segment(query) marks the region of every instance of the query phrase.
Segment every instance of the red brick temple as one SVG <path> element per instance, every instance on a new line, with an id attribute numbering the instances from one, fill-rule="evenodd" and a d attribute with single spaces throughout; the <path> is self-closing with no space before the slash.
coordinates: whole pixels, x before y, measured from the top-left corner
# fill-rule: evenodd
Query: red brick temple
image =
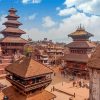
<path id="1" fill-rule="evenodd" d="M 55 97 L 57 97 L 53 94 L 45 90 L 46 87 L 51 83 L 52 79 L 51 80 L 51 75 L 53 72 L 51 69 L 38 62 L 34 60 L 30 57 L 23 57 L 12 64 L 6 67 L 6 70 L 8 73 L 6 77 L 8 81 L 13 85 L 11 86 L 10 86 L 4 89 L 0 95 L 1 96 L 5 98 L 9 98 L 7 99 L 3 99 L 6 100 L 54 100 Z"/>
<path id="2" fill-rule="evenodd" d="M 92 34 L 86 31 L 85 30 L 85 29 L 81 27 L 81 24 L 80 27 L 78 27 L 76 31 L 68 35 L 70 37 L 73 39 L 73 42 L 72 42 L 68 44 L 67 45 L 70 51 L 69 55 L 68 53 L 67 55 L 65 59 L 66 59 L 67 65 L 67 72 L 72 73 L 70 74 L 75 75 L 86 76 L 84 75 L 88 76 L 88 72 L 87 63 L 89 59 L 91 56 L 91 54 L 94 50 L 96 46 L 94 43 L 89 40 L 89 38 L 93 36 Z"/>
<path id="3" fill-rule="evenodd" d="M 18 52 L 23 53 L 23 49 L 24 45 L 28 42 L 26 40 L 20 37 L 22 34 L 26 34 L 25 33 L 23 30 L 19 29 L 19 26 L 23 24 L 16 20 L 19 18 L 20 18 L 20 17 L 16 15 L 17 10 L 13 8 L 12 7 L 9 11 L 9 15 L 5 17 L 8 19 L 5 23 L 2 24 L 6 26 L 6 28 L 0 32 L 2 35 L 3 33 L 4 39 L 3 37 L 0 41 L 2 52 L 4 54 L 5 54 L 9 55 L 14 54 Z"/>

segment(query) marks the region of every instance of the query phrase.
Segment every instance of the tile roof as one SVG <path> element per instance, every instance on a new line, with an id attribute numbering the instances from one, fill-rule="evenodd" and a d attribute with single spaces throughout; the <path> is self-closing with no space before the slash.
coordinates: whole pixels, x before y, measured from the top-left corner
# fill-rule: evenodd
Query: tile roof
<path id="1" fill-rule="evenodd" d="M 1 33 L 10 33 L 17 34 L 15 33 L 19 34 L 23 34 L 27 33 L 22 30 L 18 28 L 8 27 L 7 28 L 1 31 Z"/>
<path id="2" fill-rule="evenodd" d="M 14 8 L 11 8 L 10 7 L 9 12 L 13 11 L 16 12 L 18 11 Z"/>
<path id="3" fill-rule="evenodd" d="M 69 36 L 74 36 L 85 35 L 92 36 L 94 35 L 88 32 L 84 30 L 86 29 L 81 28 L 79 29 L 78 29 L 74 32 L 68 35 Z"/>
<path id="4" fill-rule="evenodd" d="M 16 20 L 9 20 L 4 23 L 3 24 L 3 25 L 10 24 L 14 24 L 21 25 L 23 24 Z"/>
<path id="5" fill-rule="evenodd" d="M 79 54 L 69 53 L 71 54 L 66 54 L 64 57 L 66 61 L 71 61 L 80 62 L 87 63 L 90 57 L 89 55 L 85 54 Z"/>
<path id="6" fill-rule="evenodd" d="M 28 78 L 37 76 L 45 74 L 46 74 L 54 72 L 48 67 L 36 61 L 29 57 L 24 57 L 22 58 L 10 65 L 6 67 L 6 71 L 13 73 L 23 78 Z"/>
<path id="7" fill-rule="evenodd" d="M 92 55 L 88 62 L 87 66 L 89 66 L 91 68 L 100 69 L 100 44 L 99 44 L 96 49 L 95 51 Z"/>
<path id="8" fill-rule="evenodd" d="M 93 48 L 97 46 L 92 42 L 90 41 L 75 41 L 73 42 L 72 42 L 68 44 L 67 43 L 67 47 L 72 48 Z"/>
<path id="9" fill-rule="evenodd" d="M 22 38 L 18 37 L 7 37 L 0 39 L 0 42 L 5 43 L 3 42 L 10 43 L 28 43 L 28 41 Z"/>
<path id="10" fill-rule="evenodd" d="M 9 97 L 9 100 L 50 100 L 55 98 L 56 96 L 53 94 L 45 90 L 41 91 L 43 92 L 38 92 L 34 94 L 33 92 L 33 94 L 29 96 L 25 96 L 19 93 L 15 90 L 14 89 L 11 85 L 10 87 L 5 88 L 0 95 L 2 97 L 4 96 L 2 95 L 5 95 Z M 2 98 L 1 99 L 0 100 L 2 100 Z"/>
<path id="11" fill-rule="evenodd" d="M 12 18 L 10 17 L 17 18 L 21 18 L 19 16 L 12 14 L 9 15 L 4 18 Z"/>

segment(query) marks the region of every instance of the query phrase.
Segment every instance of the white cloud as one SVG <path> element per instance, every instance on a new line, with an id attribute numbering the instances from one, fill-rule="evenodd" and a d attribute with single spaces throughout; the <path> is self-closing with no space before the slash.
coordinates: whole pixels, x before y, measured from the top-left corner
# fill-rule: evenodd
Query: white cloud
<path id="1" fill-rule="evenodd" d="M 77 13 L 77 12 L 75 8 L 66 8 L 62 10 L 59 10 L 59 14 L 57 15 L 64 16 L 71 15 Z"/>
<path id="2" fill-rule="evenodd" d="M 30 2 L 30 3 L 37 4 L 41 2 L 41 0 L 22 0 L 22 3 L 26 4 Z"/>
<path id="3" fill-rule="evenodd" d="M 43 18 L 43 21 L 42 26 L 46 28 L 49 28 L 55 26 L 56 23 L 54 22 L 50 16 L 47 16 Z"/>
<path id="4" fill-rule="evenodd" d="M 4 29 L 6 27 L 3 25 L 2 24 L 6 21 L 8 20 L 4 17 L 7 15 L 3 15 L 1 16 L 0 17 L 0 30 Z"/>
<path id="5" fill-rule="evenodd" d="M 3 15 L 1 16 L 0 17 L 0 31 L 1 31 L 6 27 L 3 25 L 2 24 L 6 21 L 8 20 L 4 17 L 7 15 Z M 1 33 L 0 36 L 1 37 L 2 37 Z"/>
<path id="6" fill-rule="evenodd" d="M 35 19 L 37 14 L 36 15 L 35 13 L 31 15 L 27 18 L 30 20 L 34 20 Z"/>
<path id="7" fill-rule="evenodd" d="M 34 27 L 30 29 L 26 29 L 26 28 L 22 30 L 26 31 L 27 35 L 26 34 L 22 36 L 25 38 L 28 39 L 28 36 L 34 40 L 32 41 L 40 40 L 44 38 L 45 37 L 45 33 L 38 29 L 39 28 Z"/>
<path id="8" fill-rule="evenodd" d="M 95 15 L 90 16 L 90 17 L 85 15 L 87 14 L 83 13 L 77 12 L 75 8 L 77 8 L 83 10 L 84 12 L 88 12 L 94 14 L 98 14 L 100 13 L 98 7 L 99 9 L 98 5 L 99 3 L 100 5 L 99 0 L 65 0 L 67 1 L 63 4 L 67 6 L 63 9 L 62 9 L 58 7 L 56 9 L 60 13 L 57 13 L 61 16 L 65 16 L 65 17 L 59 21 L 59 23 L 54 21 L 50 16 L 47 16 L 43 18 L 42 26 L 46 28 L 44 31 L 42 28 L 42 30 L 38 28 L 33 28 L 35 27 L 31 28 L 33 29 L 27 30 L 27 33 L 30 33 L 30 37 L 32 37 L 34 41 L 35 40 L 40 40 L 44 38 L 45 37 L 46 37 L 53 40 L 57 41 L 61 41 L 62 43 L 62 41 L 67 42 L 71 41 L 71 38 L 67 38 L 69 37 L 67 35 L 71 33 L 77 29 L 77 28 L 80 24 L 80 23 L 85 26 L 86 31 L 90 32 L 90 33 L 94 34 L 94 38 L 91 39 L 95 40 L 99 40 L 100 38 L 100 32 L 99 34 L 100 30 L 99 28 L 100 26 L 100 17 Z M 72 16 L 68 18 L 67 16 L 66 18 L 66 15 L 68 15 L 71 14 Z M 75 7 L 73 7 L 71 6 L 75 5 Z"/>
<path id="9" fill-rule="evenodd" d="M 93 14 L 99 14 L 100 16 L 100 10 L 99 12 L 100 8 L 100 0 L 67 0 L 64 2 L 64 6 L 65 5 L 68 7 L 70 7 L 74 5 L 79 9 L 83 10 L 85 12 Z"/>
<path id="10" fill-rule="evenodd" d="M 31 0 L 22 0 L 23 3 L 27 3 Z"/>
<path id="11" fill-rule="evenodd" d="M 40 3 L 42 1 L 40 0 L 32 0 L 32 3 Z"/>
<path id="12" fill-rule="evenodd" d="M 69 39 L 67 35 L 75 31 L 80 24 L 81 22 L 82 26 L 83 24 L 86 30 L 87 31 L 93 34 L 94 34 L 94 38 L 92 39 L 97 40 L 99 40 L 100 38 L 100 32 L 99 34 L 100 30 L 99 28 L 100 24 L 100 17 L 96 16 L 87 17 L 84 13 L 78 13 L 74 15 L 69 18 L 65 18 L 61 20 L 63 21 L 59 22 L 58 26 L 54 27 L 56 26 L 49 28 L 47 29 L 49 30 L 42 30 L 37 28 L 33 28 L 29 30 L 27 30 L 27 33 L 29 33 L 33 40 L 40 40 L 44 38 L 45 37 L 47 37 L 49 39 L 56 40 L 54 41 L 66 42 L 66 43 L 72 40 L 71 39 L 70 37 Z"/>
<path id="13" fill-rule="evenodd" d="M 55 9 L 59 11 L 61 8 L 59 7 L 55 7 L 57 8 Z"/>

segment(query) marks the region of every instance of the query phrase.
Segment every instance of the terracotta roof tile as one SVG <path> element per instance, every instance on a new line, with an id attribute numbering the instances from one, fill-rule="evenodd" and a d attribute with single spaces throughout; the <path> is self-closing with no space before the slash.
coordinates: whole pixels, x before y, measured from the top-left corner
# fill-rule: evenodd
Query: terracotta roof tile
<path id="1" fill-rule="evenodd" d="M 89 55 L 85 54 L 78 54 L 70 53 L 72 54 L 68 54 L 64 56 L 65 60 L 68 61 L 83 62 L 86 63 L 86 61 L 87 63 L 90 57 Z"/>
<path id="2" fill-rule="evenodd" d="M 27 33 L 22 30 L 17 28 L 9 27 L 7 27 L 7 28 L 1 31 L 1 33 L 15 33 L 20 34 L 24 34 Z"/>
<path id="3" fill-rule="evenodd" d="M 23 24 L 16 20 L 9 20 L 4 23 L 3 24 L 3 25 L 10 24 L 14 24 L 21 25 Z"/>
<path id="4" fill-rule="evenodd" d="M 22 95 L 17 92 L 12 86 L 5 88 L 0 96 L 4 97 L 2 96 L 4 95 L 8 96 L 10 100 L 50 100 L 56 97 L 55 95 L 45 90 L 44 90 L 41 92 L 39 92 L 35 94 L 33 92 L 33 95 L 27 96 Z"/>
<path id="5" fill-rule="evenodd" d="M 97 46 L 95 45 L 94 44 L 94 43 L 90 41 L 76 41 L 72 42 L 68 44 L 67 43 L 67 47 L 72 48 L 93 48 Z"/>
<path id="6" fill-rule="evenodd" d="M 76 31 L 68 35 L 68 36 L 72 36 L 85 35 L 92 36 L 94 35 L 88 32 L 84 30 L 86 29 L 77 29 Z"/>
<path id="7" fill-rule="evenodd" d="M 11 8 L 10 7 L 9 12 L 13 11 L 16 12 L 18 11 L 14 8 Z"/>
<path id="8" fill-rule="evenodd" d="M 100 45 L 98 45 L 95 51 L 92 55 L 88 63 L 88 66 L 91 68 L 100 69 Z"/>
<path id="9" fill-rule="evenodd" d="M 18 37 L 7 37 L 0 39 L 0 42 L 13 43 L 28 43 L 28 41 L 22 38 Z"/>
<path id="10" fill-rule="evenodd" d="M 16 18 L 21 18 L 19 16 L 15 15 L 9 15 L 4 18 L 13 18 L 11 17 Z"/>
<path id="11" fill-rule="evenodd" d="M 37 76 L 45 74 L 52 73 L 53 71 L 48 67 L 36 61 L 29 57 L 25 57 L 21 58 L 21 59 L 6 67 L 6 71 L 8 71 L 17 75 L 21 77 L 26 78 Z"/>

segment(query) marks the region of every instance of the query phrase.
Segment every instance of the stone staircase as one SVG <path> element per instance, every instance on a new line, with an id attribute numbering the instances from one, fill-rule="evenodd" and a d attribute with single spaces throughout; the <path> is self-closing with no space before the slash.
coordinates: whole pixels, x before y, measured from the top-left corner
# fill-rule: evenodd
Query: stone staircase
<path id="1" fill-rule="evenodd" d="M 5 69 L 5 67 L 12 63 L 12 56 L 1 56 L 0 59 L 0 76 L 2 76 L 6 74 Z"/>

